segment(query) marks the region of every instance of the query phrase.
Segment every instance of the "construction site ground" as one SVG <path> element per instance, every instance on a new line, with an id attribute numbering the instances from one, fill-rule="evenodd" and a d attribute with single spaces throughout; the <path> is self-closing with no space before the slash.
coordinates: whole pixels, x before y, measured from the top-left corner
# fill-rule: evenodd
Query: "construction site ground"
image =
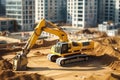
<path id="1" fill-rule="evenodd" d="M 44 43 L 44 46 L 43 44 L 39 46 L 40 45 L 35 45 L 28 55 L 28 61 L 29 61 L 28 65 L 28 69 L 24 71 L 12 71 L 9 67 L 8 69 L 0 68 L 0 80 L 54 80 L 52 79 L 57 80 L 120 80 L 120 59 L 119 61 L 120 55 L 120 37 L 107 37 L 106 35 L 102 35 L 102 37 L 97 39 L 94 39 L 95 43 L 95 50 L 90 53 L 85 53 L 89 55 L 89 59 L 87 61 L 83 61 L 69 64 L 64 67 L 62 67 L 58 66 L 56 63 L 51 62 L 48 60 L 47 59 L 47 54 L 51 53 L 50 52 L 50 49 L 53 44 L 48 45 L 50 44 L 47 43 L 54 43 L 50 41 L 41 41 L 37 42 L 37 44 L 42 43 Z M 0 60 L 6 60 L 12 63 L 12 59 L 16 54 L 16 52 L 20 52 L 20 50 L 17 51 L 9 52 L 2 54 L 1 52 L 0 54 L 3 59 Z M 41 75 L 45 76 L 41 78 L 37 78 L 41 76 L 39 75 Z M 0 63 L 0 67 L 2 65 L 1 61 Z M 10 75 L 13 74 L 15 75 Z M 4 75 L 4 79 L 3 77 Z M 55 44 L 55 41 L 54 42 Z M 9 75 L 11 76 L 8 76 Z"/>
<path id="2" fill-rule="evenodd" d="M 42 48 L 36 48 L 38 49 L 33 49 L 28 56 L 28 62 L 29 60 L 28 67 L 29 67 L 28 70 L 24 71 L 19 71 L 21 72 L 32 73 L 36 73 L 41 74 L 46 76 L 51 77 L 56 80 L 83 80 L 88 77 L 93 75 L 97 75 L 103 77 L 105 77 L 103 76 L 112 72 L 112 68 L 111 70 L 110 67 L 107 66 L 102 64 L 101 61 L 100 63 L 98 59 L 96 59 L 96 60 L 91 57 L 88 61 L 79 62 L 67 65 L 65 66 L 67 67 L 61 67 L 59 66 L 55 63 L 48 61 L 46 57 L 46 53 L 47 54 L 51 51 L 48 49 L 44 48 L 40 49 Z M 10 54 L 3 56 L 3 58 L 8 59 L 8 60 L 14 57 L 16 55 L 14 54 Z"/>

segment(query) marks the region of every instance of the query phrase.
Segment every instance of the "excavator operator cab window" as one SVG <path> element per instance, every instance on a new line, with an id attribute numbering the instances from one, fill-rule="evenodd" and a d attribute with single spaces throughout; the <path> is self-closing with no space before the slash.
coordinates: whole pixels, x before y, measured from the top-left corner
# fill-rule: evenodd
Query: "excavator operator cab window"
<path id="1" fill-rule="evenodd" d="M 68 53 L 68 44 L 62 44 L 61 53 Z"/>
<path id="2" fill-rule="evenodd" d="M 76 42 L 72 42 L 72 45 L 74 46 L 78 46 L 80 45 Z"/>
<path id="3" fill-rule="evenodd" d="M 66 43 L 57 43 L 55 47 L 55 52 L 62 54 L 63 53 L 67 53 L 68 51 L 68 44 Z"/>
<path id="4" fill-rule="evenodd" d="M 83 42 L 83 44 L 82 42 L 83 46 L 87 46 L 90 45 L 90 42 Z"/>
<path id="5" fill-rule="evenodd" d="M 61 53 L 61 46 L 59 42 L 55 45 L 55 52 L 60 53 Z"/>

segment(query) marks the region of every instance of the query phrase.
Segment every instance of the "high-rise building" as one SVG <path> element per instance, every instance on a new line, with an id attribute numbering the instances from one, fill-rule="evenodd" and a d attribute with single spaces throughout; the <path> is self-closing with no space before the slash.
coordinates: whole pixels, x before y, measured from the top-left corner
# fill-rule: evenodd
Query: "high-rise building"
<path id="1" fill-rule="evenodd" d="M 67 0 L 67 21 L 68 23 L 72 23 L 72 26 L 75 27 L 85 28 L 86 27 L 91 27 L 96 26 L 97 22 L 97 0 Z"/>
<path id="2" fill-rule="evenodd" d="M 10 18 L 0 17 L 0 31 L 8 31 L 12 32 L 17 30 L 17 28 L 16 21 L 14 19 Z"/>
<path id="3" fill-rule="evenodd" d="M 105 0 L 98 0 L 98 13 L 97 22 L 99 23 L 103 23 L 103 22 L 105 19 Z"/>
<path id="4" fill-rule="evenodd" d="M 99 6 L 98 13 L 98 22 L 101 23 L 104 21 L 112 21 L 114 23 L 120 24 L 120 0 L 97 0 L 99 1 L 99 5 L 97 6 Z"/>
<path id="5" fill-rule="evenodd" d="M 35 22 L 35 0 L 6 0 L 6 14 L 8 18 L 13 18 L 17 20 L 17 22 L 21 28 L 22 31 L 31 30 L 33 30 L 33 26 Z"/>
<path id="6" fill-rule="evenodd" d="M 115 4 L 116 6 L 115 2 L 119 0 L 105 0 L 105 1 L 105 3 L 104 1 L 105 5 L 104 9 L 105 7 L 104 12 L 104 21 L 115 21 L 114 17 L 115 19 Z"/>
<path id="7" fill-rule="evenodd" d="M 36 0 L 35 3 L 35 19 L 37 23 L 40 19 L 46 18 L 44 19 L 49 20 L 53 22 L 57 22 L 66 21 L 66 10 L 67 6 L 66 8 L 67 4 L 66 6 L 66 0 Z"/>
<path id="8" fill-rule="evenodd" d="M 0 16 L 5 16 L 5 0 L 0 0 Z"/>
<path id="9" fill-rule="evenodd" d="M 116 3 L 115 8 L 115 23 L 120 24 L 120 0 L 116 0 L 115 5 Z"/>

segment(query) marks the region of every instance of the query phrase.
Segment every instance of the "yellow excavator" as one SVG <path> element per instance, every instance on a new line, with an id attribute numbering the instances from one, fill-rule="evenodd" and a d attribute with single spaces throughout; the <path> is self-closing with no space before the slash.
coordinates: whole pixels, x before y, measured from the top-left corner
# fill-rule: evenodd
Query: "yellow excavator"
<path id="1" fill-rule="evenodd" d="M 52 45 L 51 52 L 47 57 L 48 59 L 49 60 L 53 62 L 56 62 L 58 65 L 63 66 L 69 63 L 72 63 L 77 61 L 86 60 L 88 59 L 87 55 L 83 54 L 82 52 L 90 51 L 94 49 L 94 41 L 90 40 L 76 41 L 76 42 L 68 40 L 68 37 L 64 30 L 61 30 L 63 29 L 59 27 L 50 22 L 45 20 L 46 19 L 42 19 L 35 28 L 33 33 L 28 40 L 26 44 L 23 48 L 21 52 L 22 53 L 19 53 L 14 57 L 13 62 L 13 68 L 15 71 L 20 70 L 25 70 L 27 66 L 28 62 L 27 58 L 27 54 L 28 54 L 30 50 L 33 46 L 42 32 L 43 31 L 53 34 L 59 37 L 59 42 L 57 42 L 53 47 Z"/>

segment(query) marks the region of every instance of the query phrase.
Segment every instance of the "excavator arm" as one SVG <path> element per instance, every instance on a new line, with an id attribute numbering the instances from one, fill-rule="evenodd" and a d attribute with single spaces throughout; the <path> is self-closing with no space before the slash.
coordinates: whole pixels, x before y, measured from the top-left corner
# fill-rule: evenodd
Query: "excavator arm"
<path id="1" fill-rule="evenodd" d="M 42 31 L 49 32 L 47 33 L 53 34 L 59 37 L 59 40 L 62 42 L 68 42 L 68 38 L 66 33 L 59 27 L 50 22 L 45 20 L 46 19 L 42 19 L 35 28 L 33 33 L 29 39 L 28 40 L 26 44 L 23 48 L 21 53 L 19 53 L 14 57 L 13 64 L 13 69 L 16 70 L 22 70 L 26 69 L 28 63 L 27 56 L 27 55 L 32 47 L 33 47 L 39 36 L 41 35 Z"/>

